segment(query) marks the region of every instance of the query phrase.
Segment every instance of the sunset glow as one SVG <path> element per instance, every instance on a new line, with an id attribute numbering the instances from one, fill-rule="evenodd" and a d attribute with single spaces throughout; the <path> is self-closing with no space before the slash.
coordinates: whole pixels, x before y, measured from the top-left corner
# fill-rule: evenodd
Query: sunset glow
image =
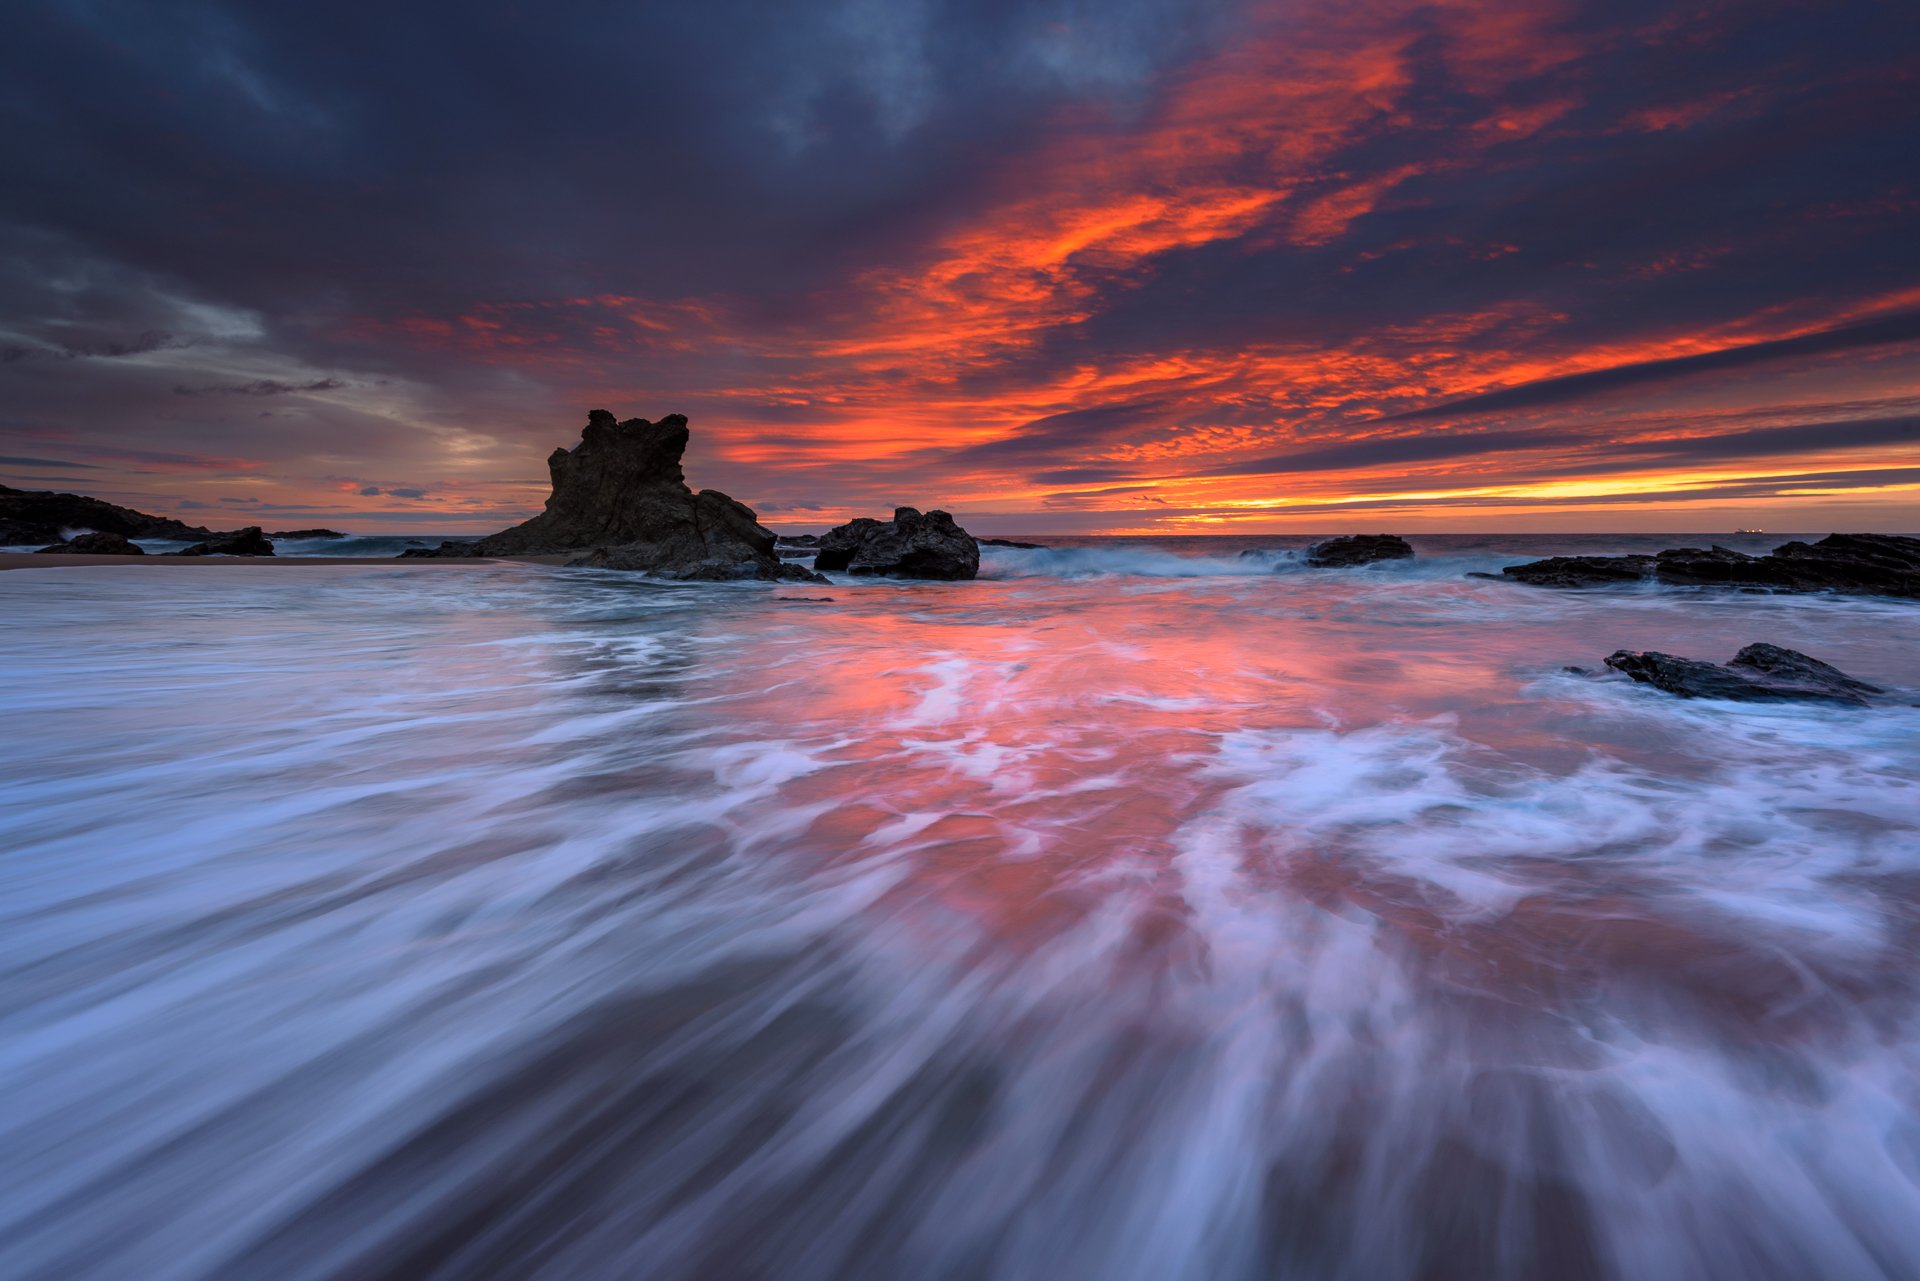
<path id="1" fill-rule="evenodd" d="M 1920 190 L 1913 185 L 1920 69 L 1898 7 L 1858 5 L 1823 15 L 1729 2 L 1641 16 L 1560 0 L 1500 4 L 1309 1 L 1144 14 L 1134 23 L 978 19 L 975 64 L 912 22 L 884 38 L 822 20 L 810 81 L 775 78 L 758 100 L 726 91 L 761 55 L 742 48 L 660 85 L 672 111 L 582 91 L 597 63 L 660 39 L 713 53 L 706 32 L 580 28 L 514 66 L 540 118 L 523 130 L 447 120 L 476 88 L 452 68 L 417 86 L 397 68 L 363 77 L 294 49 L 369 35 L 370 14 L 320 31 L 234 19 L 229 46 L 173 62 L 161 17 L 40 17 L 25 41 L 144 105 L 150 198 L 116 205 L 65 183 L 9 192 L 0 479 L 22 487 L 77 489 L 150 509 L 391 528 L 487 529 L 535 510 L 546 490 L 540 459 L 595 408 L 692 418 L 691 480 L 738 496 L 780 528 L 812 528 L 904 502 L 947 506 L 987 531 L 1122 531 L 1568 528 L 1910 528 L 1920 525 Z M 135 145 L 76 113 L 48 129 L 82 155 Z M 1828 24 L 1818 48 L 1792 38 L 1814 21 Z"/>

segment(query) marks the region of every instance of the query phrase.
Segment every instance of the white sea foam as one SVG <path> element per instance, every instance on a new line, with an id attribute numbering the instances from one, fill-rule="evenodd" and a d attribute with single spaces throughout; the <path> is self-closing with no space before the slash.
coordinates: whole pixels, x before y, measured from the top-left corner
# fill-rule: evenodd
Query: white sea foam
<path id="1" fill-rule="evenodd" d="M 1401 570 L 1155 576 L 1118 568 L 931 588 L 848 589 L 801 617 L 763 589 L 664 588 L 615 575 L 506 566 L 453 575 L 236 569 L 209 576 L 102 569 L 0 575 L 0 1275 L 25 1278 L 646 1277 L 1344 1278 L 1785 1278 L 1920 1275 L 1920 1054 L 1915 1025 L 1920 858 L 1920 710 L 1688 704 L 1625 681 L 1564 674 L 1624 643 L 1722 659 L 1748 640 L 1780 639 L 1880 683 L 1920 684 L 1900 604 L 1648 592 L 1569 596 Z"/>

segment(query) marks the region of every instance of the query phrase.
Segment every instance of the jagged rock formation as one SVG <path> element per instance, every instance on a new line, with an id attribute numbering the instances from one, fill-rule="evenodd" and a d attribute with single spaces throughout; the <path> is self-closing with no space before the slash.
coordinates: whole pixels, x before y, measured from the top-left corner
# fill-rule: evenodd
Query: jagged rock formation
<path id="1" fill-rule="evenodd" d="M 1784 544 L 1764 556 L 1753 556 L 1723 547 L 1670 549 L 1654 555 L 1558 557 L 1504 568 L 1501 573 L 1525 584 L 1553 587 L 1583 587 L 1654 579 L 1664 584 L 1684 586 L 1721 586 L 1788 593 L 1827 592 L 1920 598 L 1920 539 L 1882 534 L 1832 534 L 1812 544 L 1797 541 Z"/>
<path id="2" fill-rule="evenodd" d="M 402 556 L 493 557 L 580 553 L 568 564 L 642 571 L 663 578 L 709 581 L 735 579 L 821 581 L 802 566 L 783 564 L 774 553 L 775 536 L 759 524 L 752 510 L 716 490 L 692 491 L 685 483 L 680 463 L 689 439 L 686 417 L 675 414 L 654 422 L 636 418 L 620 422 L 608 411 L 594 410 L 574 449 L 557 448 L 547 459 L 553 488 L 543 513 L 521 524 L 470 543 L 446 542 L 436 549 L 412 549 Z"/>
<path id="3" fill-rule="evenodd" d="M 206 539 L 214 531 L 168 518 L 154 516 L 89 497 L 62 492 L 18 490 L 0 484 L 0 545 L 58 543 L 67 531 L 76 529 L 118 535 L 124 538 L 180 539 Z"/>
<path id="4" fill-rule="evenodd" d="M 275 556 L 274 546 L 264 535 L 260 527 L 254 526 L 222 534 L 216 534 L 208 539 L 174 554 L 182 556 L 232 555 L 237 556 Z"/>
<path id="5" fill-rule="evenodd" d="M 145 555 L 144 549 L 120 535 L 109 533 L 93 532 L 79 535 L 69 541 L 37 549 L 39 554 L 137 555 Z"/>
<path id="6" fill-rule="evenodd" d="M 1742 648 L 1730 663 L 1722 665 L 1655 652 L 1618 651 L 1604 659 L 1606 665 L 1639 681 L 1685 698 L 1712 698 L 1754 702 L 1819 701 L 1865 706 L 1880 700 L 1887 691 L 1851 677 L 1827 664 L 1799 652 L 1761 642 Z"/>
<path id="7" fill-rule="evenodd" d="M 1411 558 L 1415 554 L 1413 548 L 1401 537 L 1389 535 L 1356 535 L 1333 538 L 1311 545 L 1306 552 L 1306 562 L 1313 567 L 1347 567 L 1385 560 Z"/>
<path id="8" fill-rule="evenodd" d="M 827 532 L 820 539 L 814 568 L 863 575 L 950 580 L 973 579 L 978 573 L 980 544 L 941 509 L 923 513 L 911 507 L 899 507 L 890 522 L 861 517 Z"/>

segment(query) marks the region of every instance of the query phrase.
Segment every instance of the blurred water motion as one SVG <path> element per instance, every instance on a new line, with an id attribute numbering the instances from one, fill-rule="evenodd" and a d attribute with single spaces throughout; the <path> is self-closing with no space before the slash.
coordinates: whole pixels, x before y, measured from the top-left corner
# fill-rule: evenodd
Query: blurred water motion
<path id="1" fill-rule="evenodd" d="M 1722 659 L 1753 639 L 1794 645 L 1872 681 L 1919 685 L 1911 605 L 1643 591 L 1569 596 L 1459 578 L 1460 566 L 1280 574 L 997 553 L 978 584 L 684 588 L 543 568 L 0 574 L 0 1276 L 12 1278 L 1228 1278 L 1907 1278 L 1920 1276 L 1920 1062 L 1914 1028 L 1920 928 L 1920 711 L 1696 705 L 1559 670 L 1627 646 Z"/>

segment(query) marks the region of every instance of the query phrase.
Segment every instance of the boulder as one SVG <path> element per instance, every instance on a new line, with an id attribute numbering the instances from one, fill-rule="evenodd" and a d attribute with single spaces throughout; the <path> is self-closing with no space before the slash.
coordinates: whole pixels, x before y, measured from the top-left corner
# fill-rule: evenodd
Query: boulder
<path id="1" fill-rule="evenodd" d="M 1876 534 L 1833 534 L 1814 543 L 1788 542 L 1759 557 L 1719 546 L 1668 549 L 1654 556 L 1558 557 L 1502 569 L 1504 574 L 1520 582 L 1549 587 L 1583 587 L 1653 579 L 1668 585 L 1726 587 L 1744 590 L 1792 593 L 1824 592 L 1920 598 L 1920 538 Z"/>
<path id="2" fill-rule="evenodd" d="M 1625 555 L 1621 556 L 1575 556 L 1553 557 L 1525 564 L 1503 567 L 1502 574 L 1514 580 L 1531 585 L 1561 588 L 1577 588 L 1614 585 L 1644 581 L 1653 575 L 1654 557 L 1649 555 Z"/>
<path id="3" fill-rule="evenodd" d="M 821 536 L 814 568 L 864 575 L 947 580 L 972 579 L 978 575 L 979 543 L 953 520 L 949 513 L 937 509 L 924 513 L 910 507 L 899 507 L 890 522 L 860 517 Z"/>
<path id="4" fill-rule="evenodd" d="M 1834 667 L 1796 651 L 1760 642 L 1745 647 L 1725 666 L 1656 652 L 1618 651 L 1604 659 L 1606 665 L 1634 679 L 1685 698 L 1713 698 L 1752 702 L 1819 701 L 1864 706 L 1878 700 L 1886 691 L 1848 676 Z"/>
<path id="5" fill-rule="evenodd" d="M 1415 550 L 1401 537 L 1389 535 L 1354 535 L 1334 538 L 1313 544 L 1306 551 L 1306 562 L 1313 567 L 1347 567 L 1387 560 L 1412 558 Z"/>
<path id="6" fill-rule="evenodd" d="M 119 535 L 124 538 L 205 539 L 213 533 L 209 529 L 151 515 L 88 497 L 61 492 L 18 490 L 0 484 L 0 545 L 49 544 L 63 541 L 67 530 L 81 530 Z"/>
<path id="7" fill-rule="evenodd" d="M 642 571 L 661 578 L 695 581 L 742 579 L 822 581 L 800 565 L 783 564 L 774 553 L 775 535 L 759 524 L 752 510 L 716 490 L 692 491 L 685 483 L 681 463 L 689 438 L 686 418 L 676 414 L 655 422 L 637 418 L 621 421 L 605 410 L 594 410 L 574 449 L 558 448 L 547 458 L 552 488 L 544 512 L 521 524 L 472 542 L 445 542 L 435 549 L 410 549 L 401 556 L 497 557 L 577 553 L 569 565 Z"/>
<path id="8" fill-rule="evenodd" d="M 69 541 L 38 549 L 39 554 L 139 555 L 145 555 L 145 549 L 117 534 L 101 532 L 92 532 L 79 535 Z"/>
<path id="9" fill-rule="evenodd" d="M 274 546 L 264 535 L 260 527 L 254 526 L 227 533 L 216 534 L 204 541 L 175 553 L 180 556 L 232 555 L 237 556 L 275 556 Z"/>

